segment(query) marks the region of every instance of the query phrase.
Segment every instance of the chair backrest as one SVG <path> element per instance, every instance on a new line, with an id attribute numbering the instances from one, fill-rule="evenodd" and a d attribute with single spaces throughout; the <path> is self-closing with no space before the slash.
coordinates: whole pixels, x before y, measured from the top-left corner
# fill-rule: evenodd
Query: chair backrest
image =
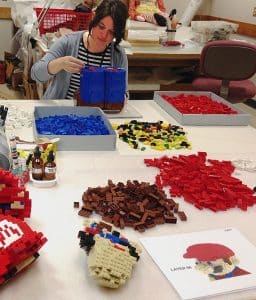
<path id="1" fill-rule="evenodd" d="M 202 50 L 201 54 L 200 65 L 200 69 L 203 74 L 208 77 L 212 77 L 223 80 L 242 80 L 247 79 L 253 76 L 256 72 L 256 45 L 249 43 L 240 41 L 228 40 L 221 40 L 207 43 Z"/>

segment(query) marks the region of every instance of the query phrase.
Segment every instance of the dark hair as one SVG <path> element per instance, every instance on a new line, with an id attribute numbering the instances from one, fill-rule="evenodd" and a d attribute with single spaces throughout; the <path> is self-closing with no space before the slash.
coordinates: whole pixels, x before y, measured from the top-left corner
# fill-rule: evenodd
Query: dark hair
<path id="1" fill-rule="evenodd" d="M 104 18 L 108 16 L 112 17 L 114 25 L 114 29 L 115 47 L 119 44 L 124 37 L 125 31 L 126 21 L 128 17 L 128 10 L 126 5 L 120 0 L 103 0 L 97 8 L 95 12 L 95 15 L 89 25 L 89 35 L 91 32 L 92 28 L 97 26 L 101 21 Z"/>

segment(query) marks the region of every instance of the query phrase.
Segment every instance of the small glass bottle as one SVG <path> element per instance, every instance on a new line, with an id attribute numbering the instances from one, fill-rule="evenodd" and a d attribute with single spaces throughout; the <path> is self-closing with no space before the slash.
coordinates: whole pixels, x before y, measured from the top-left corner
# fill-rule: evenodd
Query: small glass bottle
<path id="1" fill-rule="evenodd" d="M 56 163 L 54 161 L 54 155 L 52 150 L 50 150 L 47 159 L 47 161 L 44 165 L 44 178 L 47 180 L 54 180 L 56 177 Z"/>
<path id="2" fill-rule="evenodd" d="M 17 151 L 16 138 L 14 135 L 12 135 L 9 140 L 10 145 L 10 149 L 12 161 L 12 167 L 13 173 L 18 173 L 19 165 L 18 156 L 19 156 Z"/>
<path id="3" fill-rule="evenodd" d="M 42 180 L 43 178 L 43 172 L 44 166 L 43 161 L 41 157 L 41 153 L 38 146 L 35 148 L 34 155 L 34 156 L 32 160 L 32 178 L 36 180 Z"/>

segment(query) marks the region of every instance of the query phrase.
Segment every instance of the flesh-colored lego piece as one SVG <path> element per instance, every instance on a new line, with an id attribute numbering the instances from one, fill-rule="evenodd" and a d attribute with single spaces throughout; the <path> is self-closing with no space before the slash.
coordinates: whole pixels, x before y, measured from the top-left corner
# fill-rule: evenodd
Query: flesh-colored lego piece
<path id="1" fill-rule="evenodd" d="M 80 242 L 80 246 L 86 250 L 88 254 L 87 262 L 90 275 L 96 280 L 99 285 L 111 288 L 117 288 L 125 283 L 131 276 L 133 267 L 139 258 L 139 253 L 141 253 L 141 248 L 135 243 L 130 242 L 125 238 L 121 236 L 120 232 L 116 231 L 113 225 L 103 222 L 98 222 L 88 219 L 84 222 L 86 226 L 84 230 L 79 232 Z"/>

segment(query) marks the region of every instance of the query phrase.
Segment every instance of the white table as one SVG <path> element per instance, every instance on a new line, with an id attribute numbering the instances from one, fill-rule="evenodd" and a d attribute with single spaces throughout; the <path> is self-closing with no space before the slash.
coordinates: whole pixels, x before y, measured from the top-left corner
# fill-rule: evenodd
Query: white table
<path id="1" fill-rule="evenodd" d="M 85 252 L 79 248 L 78 231 L 82 228 L 83 218 L 78 215 L 78 209 L 73 208 L 73 201 L 81 201 L 82 194 L 88 187 L 105 186 L 108 179 L 112 179 L 115 183 L 134 179 L 148 181 L 152 183 L 157 172 L 154 168 L 147 168 L 143 162 L 143 157 L 158 157 L 165 154 L 170 155 L 188 154 L 200 151 L 207 151 L 209 157 L 221 160 L 226 159 L 247 158 L 256 159 L 256 129 L 249 126 L 215 127 L 195 127 L 186 126 L 185 129 L 192 144 L 193 150 L 179 150 L 164 152 L 149 150 L 142 152 L 130 149 L 128 145 L 118 140 L 116 151 L 102 152 L 57 152 L 58 184 L 54 188 L 44 189 L 36 188 L 31 183 L 27 185 L 32 201 L 32 207 L 31 218 L 26 221 L 34 230 L 42 231 L 49 240 L 40 251 L 40 258 L 24 272 L 1 288 L 0 297 L 4 300 L 80 300 L 89 299 L 106 300 L 110 299 L 135 300 L 171 300 L 180 299 L 173 288 L 151 259 L 145 250 L 133 271 L 132 277 L 124 286 L 117 290 L 104 289 L 96 285 L 95 281 L 88 276 Z M 176 225 L 160 225 L 141 234 L 129 228 L 122 231 L 131 240 L 137 241 L 141 237 L 173 234 L 229 227 L 236 227 L 256 246 L 256 207 L 249 208 L 247 212 L 236 209 L 216 213 L 206 210 L 201 211 L 179 199 L 181 208 L 185 211 L 188 217 L 188 222 L 178 221 Z M 152 101 L 131 101 L 130 103 L 144 116 L 142 120 L 153 121 L 161 120 L 177 124 L 176 122 Z M 211 299 L 256 299 L 256 289 L 217 297 Z M 256 173 L 237 171 L 235 175 L 242 179 L 244 183 L 251 187 L 256 186 Z M 35 104 L 45 105 L 49 101 L 11 101 L 11 103 L 32 111 Z M 16 132 L 23 138 L 32 138 L 32 132 L 29 128 Z M 124 119 L 114 119 L 114 123 L 122 123 Z M 58 105 L 59 101 L 51 102 Z"/>

